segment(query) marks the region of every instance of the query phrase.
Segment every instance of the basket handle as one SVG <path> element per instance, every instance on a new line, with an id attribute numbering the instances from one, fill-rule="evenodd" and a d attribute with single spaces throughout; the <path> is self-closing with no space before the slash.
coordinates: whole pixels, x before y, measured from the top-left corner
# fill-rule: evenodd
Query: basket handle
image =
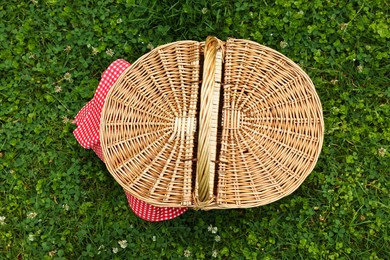
<path id="1" fill-rule="evenodd" d="M 213 198 L 214 179 L 215 173 L 215 167 L 217 140 L 218 117 L 219 107 L 221 78 L 222 72 L 223 46 L 223 42 L 216 38 L 217 37 L 207 37 L 204 49 L 204 56 L 203 77 L 202 81 L 200 102 L 199 123 L 198 145 L 197 154 L 196 183 L 195 204 L 200 208 L 208 204 Z"/>

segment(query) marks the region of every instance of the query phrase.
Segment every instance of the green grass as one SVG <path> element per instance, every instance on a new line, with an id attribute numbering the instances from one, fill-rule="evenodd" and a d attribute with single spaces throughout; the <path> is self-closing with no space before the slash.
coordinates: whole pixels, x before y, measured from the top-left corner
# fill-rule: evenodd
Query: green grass
<path id="1" fill-rule="evenodd" d="M 0 3 L 0 259 L 129 259 L 180 258 L 209 259 L 213 255 L 223 259 L 390 259 L 389 237 L 390 215 L 389 209 L 390 129 L 390 59 L 389 4 L 387 0 L 315 1 L 294 0 L 222 1 L 159 1 L 155 0 L 77 1 L 54 0 L 14 1 Z M 280 51 L 300 65 L 313 80 L 323 105 L 325 124 L 324 146 L 316 168 L 296 192 L 281 200 L 266 206 L 244 210 L 189 211 L 179 218 L 167 222 L 151 223 L 140 220 L 128 208 L 124 193 L 92 151 L 82 149 L 71 134 L 75 126 L 68 122 L 93 95 L 103 71 L 113 60 L 120 58 L 133 62 L 152 47 L 178 40 L 189 39 L 203 41 L 210 34 L 224 40 L 228 37 L 250 39 Z M 127 247 L 123 249 L 118 243 L 127 239 Z M 215 234 L 207 230 L 210 225 L 218 229 Z M 111 57 L 106 52 L 109 48 L 115 53 Z"/>

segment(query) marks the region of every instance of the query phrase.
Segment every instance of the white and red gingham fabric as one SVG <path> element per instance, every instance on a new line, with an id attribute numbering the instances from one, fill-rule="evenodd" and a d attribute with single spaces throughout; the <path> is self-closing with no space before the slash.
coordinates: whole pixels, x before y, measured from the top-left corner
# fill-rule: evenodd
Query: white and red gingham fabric
<path id="1" fill-rule="evenodd" d="M 75 122 L 77 126 L 73 133 L 75 137 L 82 147 L 88 149 L 93 149 L 102 161 L 104 161 L 102 150 L 99 137 L 99 128 L 101 113 L 103 108 L 104 102 L 109 90 L 114 84 L 120 75 L 130 64 L 124 60 L 120 59 L 113 62 L 103 73 L 95 94 L 92 100 L 85 105 L 78 113 L 75 118 Z M 128 193 L 126 195 L 130 207 L 136 215 L 145 220 L 150 221 L 160 221 L 172 219 L 184 213 L 188 208 L 156 207 L 136 198 Z"/>

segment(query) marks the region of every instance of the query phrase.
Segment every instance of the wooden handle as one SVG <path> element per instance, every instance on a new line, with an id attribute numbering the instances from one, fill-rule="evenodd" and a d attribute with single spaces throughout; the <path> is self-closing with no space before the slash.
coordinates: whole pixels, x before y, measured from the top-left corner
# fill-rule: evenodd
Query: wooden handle
<path id="1" fill-rule="evenodd" d="M 204 51 L 204 60 L 203 77 L 201 89 L 199 123 L 198 148 L 197 152 L 196 189 L 196 199 L 198 203 L 206 202 L 212 199 L 213 195 L 214 182 L 217 139 L 218 118 L 220 94 L 220 86 L 222 71 L 223 42 L 215 37 L 208 36 L 206 40 Z"/>

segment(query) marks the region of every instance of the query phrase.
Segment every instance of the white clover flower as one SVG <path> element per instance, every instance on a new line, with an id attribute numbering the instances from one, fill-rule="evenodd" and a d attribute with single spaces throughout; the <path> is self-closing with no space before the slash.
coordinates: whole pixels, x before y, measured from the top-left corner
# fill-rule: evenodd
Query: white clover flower
<path id="1" fill-rule="evenodd" d="M 60 86 L 55 86 L 55 91 L 56 93 L 60 93 L 62 91 L 62 87 Z"/>
<path id="2" fill-rule="evenodd" d="M 67 45 L 67 47 L 63 50 L 66 52 L 70 52 L 72 49 L 73 48 L 69 45 Z"/>
<path id="3" fill-rule="evenodd" d="M 382 147 L 378 149 L 378 153 L 380 157 L 384 157 L 386 153 L 386 149 Z"/>
<path id="4" fill-rule="evenodd" d="M 122 23 L 122 19 L 120 18 L 118 18 L 116 22 L 118 23 L 116 24 L 118 24 Z"/>
<path id="5" fill-rule="evenodd" d="M 304 15 L 304 11 L 301 10 L 297 13 L 300 15 Z"/>
<path id="6" fill-rule="evenodd" d="M 189 250 L 185 250 L 184 253 L 184 257 L 188 258 L 189 257 L 191 256 L 191 252 Z"/>
<path id="7" fill-rule="evenodd" d="M 68 204 L 63 204 L 62 207 L 63 207 L 65 211 L 69 211 L 69 207 Z"/>
<path id="8" fill-rule="evenodd" d="M 91 48 L 91 44 L 88 43 L 87 46 L 87 48 Z"/>
<path id="9" fill-rule="evenodd" d="M 208 227 L 208 231 L 211 232 L 213 228 L 212 225 L 209 225 Z"/>
<path id="10" fill-rule="evenodd" d="M 37 215 L 37 213 L 35 212 L 30 212 L 27 214 L 27 218 L 32 219 L 34 219 Z"/>
<path id="11" fill-rule="evenodd" d="M 112 252 L 115 254 L 118 253 L 119 249 L 117 247 L 113 247 L 115 248 L 112 248 Z"/>
<path id="12" fill-rule="evenodd" d="M 35 235 L 30 233 L 28 237 L 29 242 L 30 241 L 34 241 L 35 239 Z"/>
<path id="13" fill-rule="evenodd" d="M 283 49 L 287 47 L 288 45 L 289 44 L 285 41 L 281 41 L 280 43 L 280 47 Z"/>
<path id="14" fill-rule="evenodd" d="M 148 49 L 153 50 L 154 48 L 154 47 L 150 42 L 147 46 Z"/>
<path id="15" fill-rule="evenodd" d="M 211 225 L 208 226 L 208 231 L 213 233 L 213 234 L 217 233 L 218 229 L 217 227 L 214 227 Z"/>
<path id="16" fill-rule="evenodd" d="M 65 72 L 64 79 L 64 80 L 71 81 L 72 76 L 68 71 L 66 74 Z"/>
<path id="17" fill-rule="evenodd" d="M 357 69 L 358 73 L 362 73 L 363 69 L 363 67 L 364 66 L 361 65 L 357 66 Z"/>
<path id="18" fill-rule="evenodd" d="M 56 255 L 57 251 L 58 250 L 53 250 L 48 253 L 48 254 L 50 257 L 54 257 Z"/>
<path id="19" fill-rule="evenodd" d="M 201 10 L 202 14 L 206 14 L 208 11 L 208 9 L 206 7 Z"/>
<path id="20" fill-rule="evenodd" d="M 120 240 L 122 241 L 118 241 L 118 245 L 119 244 L 122 249 L 123 247 L 123 249 L 127 247 L 128 243 L 127 244 L 127 240 Z"/>
<path id="21" fill-rule="evenodd" d="M 212 257 L 216 258 L 218 255 L 218 251 L 217 250 L 213 250 L 212 255 Z"/>
<path id="22" fill-rule="evenodd" d="M 213 227 L 211 232 L 214 234 L 217 233 L 218 229 L 217 227 Z"/>
<path id="23" fill-rule="evenodd" d="M 97 55 L 99 51 L 96 49 L 98 48 L 92 47 L 92 55 Z"/>
<path id="24" fill-rule="evenodd" d="M 62 120 L 64 124 L 66 124 L 70 122 L 69 118 L 67 116 L 63 116 L 62 119 L 64 120 Z"/>
<path id="25" fill-rule="evenodd" d="M 338 81 L 337 79 L 333 79 L 332 81 L 331 79 L 331 84 L 334 85 L 335 85 L 339 82 Z"/>
<path id="26" fill-rule="evenodd" d="M 152 239 L 153 242 L 157 241 L 156 240 L 156 236 L 153 236 Z"/>
<path id="27" fill-rule="evenodd" d="M 111 57 L 113 56 L 115 52 L 111 49 L 107 49 L 106 52 L 107 55 Z"/>
<path id="28" fill-rule="evenodd" d="M 4 225 L 7 223 L 5 221 L 6 217 L 4 216 L 0 216 L 0 225 Z"/>
<path id="29" fill-rule="evenodd" d="M 340 30 L 342 30 L 343 31 L 347 29 L 348 25 L 348 23 L 342 23 L 344 24 L 340 24 Z"/>
<path id="30" fill-rule="evenodd" d="M 222 241 L 221 240 L 221 237 L 218 235 L 215 236 L 215 241 L 218 242 Z"/>

